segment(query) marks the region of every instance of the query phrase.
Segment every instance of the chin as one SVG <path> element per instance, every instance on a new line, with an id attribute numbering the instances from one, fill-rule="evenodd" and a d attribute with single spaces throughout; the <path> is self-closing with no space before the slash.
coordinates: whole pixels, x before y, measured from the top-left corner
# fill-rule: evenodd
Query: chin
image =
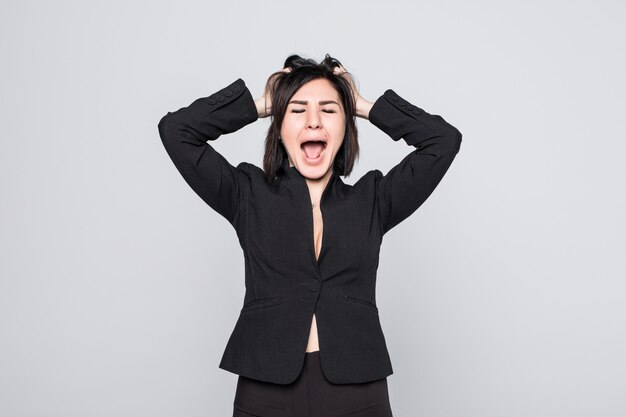
<path id="1" fill-rule="evenodd" d="M 311 180 L 315 180 L 320 179 L 332 168 L 332 164 L 329 165 L 324 163 L 322 164 L 313 166 L 306 163 L 307 162 L 303 162 L 299 164 L 297 168 L 301 175 L 306 178 Z"/>
<path id="2" fill-rule="evenodd" d="M 313 180 L 317 180 L 322 178 L 328 171 L 328 169 L 312 168 L 308 167 L 304 167 L 304 168 L 298 170 L 302 176 L 308 179 Z"/>

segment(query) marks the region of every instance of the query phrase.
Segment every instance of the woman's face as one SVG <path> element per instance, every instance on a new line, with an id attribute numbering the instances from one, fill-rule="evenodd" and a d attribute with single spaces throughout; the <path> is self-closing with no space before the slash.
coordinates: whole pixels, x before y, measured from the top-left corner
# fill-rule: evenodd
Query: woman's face
<path id="1" fill-rule="evenodd" d="M 306 179 L 319 179 L 332 173 L 332 166 L 336 155 L 342 144 L 345 133 L 346 118 L 339 94 L 327 79 L 315 79 L 303 85 L 293 96 L 288 104 L 281 128 L 281 137 L 289 157 L 290 166 L 294 166 Z"/>

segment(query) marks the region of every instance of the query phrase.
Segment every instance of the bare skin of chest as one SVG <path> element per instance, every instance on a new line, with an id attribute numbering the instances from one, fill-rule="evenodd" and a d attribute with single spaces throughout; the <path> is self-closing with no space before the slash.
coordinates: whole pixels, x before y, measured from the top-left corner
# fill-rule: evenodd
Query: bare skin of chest
<path id="1" fill-rule="evenodd" d="M 323 221 L 319 205 L 318 203 L 313 209 L 314 238 L 315 252 L 316 259 L 318 259 L 321 247 L 323 230 Z M 309 336 L 307 345 L 306 352 L 311 352 L 319 350 L 319 346 L 317 330 L 316 319 L 315 315 L 313 315 L 312 323 Z"/>

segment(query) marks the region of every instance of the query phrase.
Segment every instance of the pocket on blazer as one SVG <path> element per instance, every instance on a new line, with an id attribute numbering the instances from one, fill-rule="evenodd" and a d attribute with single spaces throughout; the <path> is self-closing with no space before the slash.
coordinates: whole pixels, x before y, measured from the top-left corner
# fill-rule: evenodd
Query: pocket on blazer
<path id="1" fill-rule="evenodd" d="M 279 305 L 283 303 L 286 297 L 282 296 L 277 296 L 275 297 L 266 297 L 257 299 L 249 302 L 242 307 L 241 313 L 244 313 L 260 309 L 263 309 Z"/>
<path id="2" fill-rule="evenodd" d="M 344 295 L 345 300 L 358 304 L 371 309 L 377 312 L 378 312 L 378 310 L 377 306 L 373 303 L 367 300 L 347 295 Z"/>

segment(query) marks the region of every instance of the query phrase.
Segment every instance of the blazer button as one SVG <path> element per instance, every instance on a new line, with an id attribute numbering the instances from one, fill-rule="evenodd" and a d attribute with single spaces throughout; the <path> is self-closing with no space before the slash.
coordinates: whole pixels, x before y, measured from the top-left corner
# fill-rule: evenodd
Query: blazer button
<path id="1" fill-rule="evenodd" d="M 239 86 L 235 84 L 236 85 L 234 85 L 231 87 L 234 92 L 238 92 L 240 91 L 240 87 Z"/>
<path id="2" fill-rule="evenodd" d="M 207 103 L 210 105 L 214 105 L 218 102 L 214 99 L 210 98 L 211 99 L 208 99 Z"/>
<path id="3" fill-rule="evenodd" d="M 231 91 L 227 89 L 228 90 L 224 90 L 223 93 L 226 97 L 228 97 L 232 96 L 233 92 L 232 94 L 232 91 Z"/>
<path id="4" fill-rule="evenodd" d="M 224 101 L 225 98 L 224 97 L 222 94 L 218 94 L 216 97 L 217 101 L 221 102 Z"/>
<path id="5" fill-rule="evenodd" d="M 320 281 L 314 280 L 316 281 L 311 281 L 307 284 L 307 288 L 312 292 L 318 292 L 321 286 L 319 282 Z"/>

